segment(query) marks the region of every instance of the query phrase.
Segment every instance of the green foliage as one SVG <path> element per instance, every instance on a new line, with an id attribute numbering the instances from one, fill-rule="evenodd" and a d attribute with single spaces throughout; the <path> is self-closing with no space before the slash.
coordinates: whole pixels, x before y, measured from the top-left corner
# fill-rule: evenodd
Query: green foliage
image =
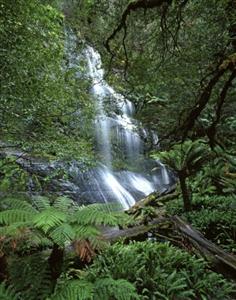
<path id="1" fill-rule="evenodd" d="M 57 287 L 55 292 L 50 299 L 51 300 L 92 300 L 93 298 L 93 287 L 91 283 L 75 280 L 65 281 L 66 284 Z"/>
<path id="2" fill-rule="evenodd" d="M 123 279 L 115 280 L 109 277 L 104 278 L 99 278 L 93 283 L 90 282 L 83 279 L 77 279 L 66 280 L 63 284 L 58 286 L 54 294 L 50 299 L 53 300 L 107 300 L 111 299 L 118 300 L 131 300 L 140 299 L 137 294 L 135 288 L 132 284 L 127 281 Z"/>
<path id="3" fill-rule="evenodd" d="M 138 295 L 136 292 L 135 286 L 124 279 L 119 279 L 115 280 L 112 278 L 107 277 L 109 278 L 102 278 L 97 280 L 94 284 L 95 294 L 97 299 L 106 300 L 112 299 L 121 300 L 130 300 L 139 299 Z"/>
<path id="4" fill-rule="evenodd" d="M 68 267 L 66 261 L 64 267 L 65 273 L 62 273 L 58 284 L 54 290 L 54 282 L 52 279 L 52 272 L 50 260 L 53 253 L 53 248 L 61 249 L 64 259 L 73 260 L 77 255 L 83 262 L 89 262 L 94 254 L 95 249 L 99 250 L 106 244 L 101 238 L 101 232 L 104 226 L 128 225 L 132 219 L 119 209 L 117 205 L 96 204 L 89 206 L 84 206 L 80 207 L 75 203 L 69 199 L 64 197 L 59 197 L 55 199 L 49 199 L 46 197 L 35 197 L 34 199 L 8 198 L 0 199 L 0 226 L 1 252 L 7 259 L 8 272 L 5 275 L 7 279 L 7 286 L 13 286 L 14 292 L 2 285 L 0 291 L 4 295 L 9 296 L 9 299 L 25 300 L 66 299 L 70 300 L 77 299 L 94 299 L 93 296 L 100 293 L 100 299 L 104 299 L 101 293 L 105 292 L 104 297 L 115 297 L 115 291 L 120 289 L 121 296 L 113 299 L 124 300 L 134 299 L 132 298 L 124 298 L 125 291 L 130 291 L 130 294 L 134 294 L 135 290 L 129 282 L 121 281 L 98 281 L 96 285 L 76 279 L 70 276 L 65 278 Z M 70 253 L 63 252 L 68 246 L 73 247 L 74 253 L 71 248 Z M 55 265 L 60 261 L 54 261 Z"/>
<path id="5" fill-rule="evenodd" d="M 52 290 L 52 284 L 49 267 L 47 261 L 47 256 L 41 252 L 22 257 L 14 256 L 10 257 L 8 270 L 9 274 L 10 282 L 14 289 L 17 293 L 19 295 L 17 299 L 32 300 L 37 300 L 46 299 L 51 294 Z"/>
<path id="6" fill-rule="evenodd" d="M 167 164 L 169 168 L 178 173 L 179 172 L 184 173 L 186 177 L 190 176 L 197 172 L 202 166 L 202 164 L 209 160 L 209 149 L 204 140 L 199 140 L 193 141 L 189 140 L 181 144 L 176 144 L 168 151 L 161 152 L 152 154 L 152 157 L 160 160 Z"/>
<path id="7" fill-rule="evenodd" d="M 167 210 L 171 215 L 176 214 L 180 215 L 186 218 L 194 227 L 202 232 L 206 238 L 219 245 L 225 249 L 234 253 L 236 253 L 236 222 L 235 218 L 236 208 L 236 200 L 235 196 L 218 196 L 214 195 L 206 196 L 201 196 L 197 194 L 194 194 L 192 204 L 193 211 L 188 213 L 184 213 L 181 204 L 181 199 L 169 202 L 167 206 Z"/>
<path id="8" fill-rule="evenodd" d="M 116 244 L 108 248 L 103 254 L 98 256 L 91 267 L 85 273 L 84 278 L 90 282 L 96 284 L 98 277 L 112 278 L 114 280 L 118 280 L 123 279 L 134 285 L 139 296 L 137 299 L 192 299 L 230 299 L 230 295 L 233 290 L 233 285 L 229 283 L 216 273 L 207 270 L 207 266 L 201 259 L 197 259 L 184 252 L 177 249 L 167 244 L 163 244 L 147 242 L 139 242 L 126 245 Z"/>
<path id="9" fill-rule="evenodd" d="M 6 244 L 9 250 L 9 243 L 14 240 L 14 243 L 24 243 L 29 248 L 40 244 L 42 240 L 42 246 L 46 245 L 50 247 L 52 243 L 56 244 L 63 247 L 74 240 L 88 240 L 95 249 L 104 246 L 104 242 L 100 238 L 102 226 L 115 226 L 120 225 L 125 226 L 131 222 L 131 218 L 123 212 L 114 210 L 118 206 L 109 204 L 95 204 L 88 206 L 79 206 L 66 197 L 60 197 L 52 201 L 45 197 L 39 196 L 31 200 L 11 198 L 4 198 L 0 200 L 0 222 L 1 226 L 0 233 L 3 240 Z"/>
<path id="10" fill-rule="evenodd" d="M 16 162 L 16 158 L 9 156 L 3 159 L 0 159 L 0 187 L 1 191 L 8 192 L 12 192 L 17 191 L 17 192 L 21 191 L 25 191 L 27 183 L 28 177 L 28 176 L 27 172 L 22 169 Z"/>
<path id="11" fill-rule="evenodd" d="M 130 221 L 129 216 L 117 210 L 118 209 L 122 208 L 117 204 L 109 204 L 105 205 L 101 204 L 91 204 L 93 205 L 85 206 L 80 206 L 77 212 L 75 213 L 74 218 L 81 225 L 89 225 L 87 224 L 96 225 L 113 226 L 126 224 Z M 114 211 L 115 208 L 117 211 Z"/>
<path id="12" fill-rule="evenodd" d="M 91 161 L 93 157 L 93 150 L 90 145 L 92 136 L 87 126 L 87 132 L 80 130 L 81 122 L 76 114 L 77 110 L 83 111 L 84 127 L 92 117 L 92 105 L 87 90 L 87 80 L 81 82 L 74 77 L 75 70 L 70 70 L 66 67 L 65 54 L 64 17 L 57 6 L 53 6 L 52 1 L 28 1 L 17 0 L 13 4 L 6 0 L 0 0 L 0 8 L 0 42 L 1 46 L 0 53 L 0 66 L 2 71 L 0 75 L 1 86 L 0 103 L 0 118 L 2 126 L 1 132 L 2 140 L 12 142 L 18 141 L 23 147 L 29 151 L 54 158 L 77 158 L 86 163 Z"/>
<path id="13" fill-rule="evenodd" d="M 13 287 L 8 287 L 3 283 L 1 283 L 0 286 L 0 299 L 3 300 L 17 300 L 19 299 L 15 292 L 12 288 Z"/>
<path id="14" fill-rule="evenodd" d="M 190 177 L 190 176 L 195 174 L 201 169 L 202 165 L 208 161 L 210 157 L 210 153 L 209 148 L 206 143 L 202 140 L 190 141 L 192 140 L 188 140 L 182 143 L 174 145 L 171 150 L 158 153 L 155 153 L 151 156 L 155 159 L 162 160 L 171 169 L 176 173 L 179 180 L 181 190 L 183 198 L 184 207 L 186 211 L 191 210 L 191 195 L 188 187 L 186 183 L 186 178 Z"/>
<path id="15" fill-rule="evenodd" d="M 223 195 L 235 194 L 236 189 L 236 185 L 235 178 L 236 178 L 235 171 L 236 170 L 235 165 L 235 157 L 231 154 L 226 153 L 222 148 L 216 147 L 214 150 L 214 155 L 210 161 L 206 164 L 194 178 L 191 183 L 192 189 L 193 191 L 202 195 L 217 194 Z"/>

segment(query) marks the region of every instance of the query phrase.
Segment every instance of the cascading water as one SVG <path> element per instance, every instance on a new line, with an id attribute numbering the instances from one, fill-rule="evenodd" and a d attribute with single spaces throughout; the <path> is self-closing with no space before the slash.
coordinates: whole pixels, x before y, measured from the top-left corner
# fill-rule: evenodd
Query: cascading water
<path id="1" fill-rule="evenodd" d="M 169 174 L 163 165 L 159 163 L 159 172 L 150 175 L 150 172 L 138 166 L 148 163 L 144 156 L 144 143 L 139 133 L 140 129 L 146 136 L 148 133 L 144 128 L 140 128 L 140 124 L 133 118 L 135 111 L 133 104 L 115 91 L 104 79 L 104 72 L 99 53 L 89 46 L 86 46 L 83 55 L 87 63 L 88 75 L 91 81 L 91 92 L 95 100 L 97 113 L 95 120 L 95 128 L 98 154 L 100 158 L 101 164 L 97 167 L 84 174 L 77 175 L 77 183 L 81 190 L 81 195 L 85 202 L 102 202 L 119 201 L 125 210 L 133 205 L 137 201 L 156 190 L 164 190 L 170 183 Z M 77 66 L 79 70 L 80 55 L 76 54 L 76 38 L 70 30 L 68 39 L 67 51 L 69 56 L 70 64 L 73 68 Z M 135 172 L 127 171 L 115 171 L 113 167 L 118 157 L 128 168 L 135 169 Z M 112 101 L 117 110 L 115 114 L 115 110 L 107 112 L 106 104 L 107 100 Z M 154 132 L 150 132 L 154 143 L 158 143 L 158 137 Z"/>

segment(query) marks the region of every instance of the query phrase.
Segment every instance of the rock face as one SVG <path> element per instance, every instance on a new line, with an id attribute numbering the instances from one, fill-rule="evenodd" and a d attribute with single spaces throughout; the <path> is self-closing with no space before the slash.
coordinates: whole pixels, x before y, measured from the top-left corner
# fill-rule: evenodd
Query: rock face
<path id="1" fill-rule="evenodd" d="M 167 191 L 174 182 L 174 177 L 170 175 L 168 178 L 168 182 L 165 183 L 159 179 L 162 178 L 161 169 L 153 174 L 152 175 L 136 173 L 128 171 L 123 171 L 111 172 L 106 166 L 100 166 L 84 173 L 78 172 L 77 173 L 73 172 L 70 178 L 73 183 L 80 188 L 80 193 L 79 198 L 81 203 L 108 202 L 113 202 L 115 201 L 120 202 L 125 209 L 135 204 L 135 202 L 141 199 L 155 190 L 162 192 Z"/>
<path id="2" fill-rule="evenodd" d="M 175 181 L 174 176 L 162 168 L 155 170 L 155 173 L 147 174 L 143 174 L 122 170 L 124 171 L 111 172 L 106 166 L 102 165 L 96 167 L 85 171 L 85 168 L 75 161 L 69 163 L 59 162 L 51 162 L 37 158 L 31 157 L 30 155 L 20 151 L 4 148 L 0 154 L 1 157 L 11 156 L 16 157 L 16 163 L 20 165 L 23 169 L 27 171 L 29 175 L 28 189 L 30 194 L 37 194 L 42 192 L 51 193 L 58 195 L 65 195 L 73 199 L 80 204 L 102 203 L 111 202 L 120 202 L 125 209 L 131 206 L 137 201 L 156 190 L 162 193 L 167 192 L 171 188 Z M 39 191 L 35 186 L 31 175 L 35 175 L 43 182 L 47 177 L 48 179 L 43 191 Z"/>

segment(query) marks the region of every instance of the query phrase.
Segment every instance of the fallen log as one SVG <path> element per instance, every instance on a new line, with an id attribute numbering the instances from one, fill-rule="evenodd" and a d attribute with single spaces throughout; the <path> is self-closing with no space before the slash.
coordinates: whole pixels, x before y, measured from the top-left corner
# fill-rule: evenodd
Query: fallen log
<path id="1" fill-rule="evenodd" d="M 153 229 L 158 227 L 159 225 L 163 226 L 165 225 L 166 226 L 170 221 L 170 219 L 166 217 L 161 217 L 153 220 L 147 224 L 145 225 L 139 225 L 129 228 L 118 230 L 120 229 L 113 229 L 103 234 L 103 238 L 107 241 L 112 242 L 118 241 L 120 239 L 127 239 L 133 237 L 139 236 L 148 232 Z"/>
<path id="2" fill-rule="evenodd" d="M 172 191 L 175 189 L 175 185 L 171 187 L 171 192 L 167 194 L 160 194 L 157 192 L 155 192 L 148 196 L 144 198 L 139 201 L 128 210 L 128 211 L 132 212 L 132 211 L 149 205 L 154 207 L 159 206 L 160 206 L 160 203 L 164 204 L 165 203 L 176 198 L 180 195 L 180 193 L 176 191 Z"/>
<path id="3" fill-rule="evenodd" d="M 206 258 L 216 266 L 218 271 L 225 274 L 229 270 L 230 270 L 234 278 L 236 278 L 236 256 L 228 253 L 215 244 L 208 240 L 198 231 L 191 226 L 191 225 L 184 221 L 178 216 L 173 216 L 172 220 L 176 230 L 187 239 L 190 244 L 199 252 Z"/>
<path id="4" fill-rule="evenodd" d="M 173 236 L 183 240 L 188 242 L 188 250 L 190 247 L 192 251 L 199 254 L 208 261 L 212 268 L 226 276 L 236 279 L 236 257 L 233 255 L 228 253 L 210 241 L 205 238 L 200 232 L 195 229 L 190 225 L 179 217 L 175 216 L 166 217 L 162 216 L 152 220 L 146 224 L 139 225 L 129 228 L 120 230 L 118 229 L 106 232 L 103 236 L 104 240 L 111 242 L 115 242 L 121 239 L 125 240 L 143 235 L 151 231 L 157 230 L 157 236 L 156 234 L 157 239 L 160 231 L 161 233 L 164 227 L 166 233 L 168 228 L 169 234 L 165 235 L 161 235 L 164 239 L 168 240 L 172 240 Z M 178 246 L 181 246 L 186 249 L 185 244 L 178 243 Z M 155 238 L 155 231 L 152 236 Z"/>

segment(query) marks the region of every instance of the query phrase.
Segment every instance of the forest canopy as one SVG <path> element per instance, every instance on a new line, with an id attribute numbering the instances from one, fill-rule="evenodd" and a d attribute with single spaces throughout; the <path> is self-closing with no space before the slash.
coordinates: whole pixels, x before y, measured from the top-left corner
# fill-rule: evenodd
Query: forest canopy
<path id="1" fill-rule="evenodd" d="M 14 0 L 0 0 L 0 239 L 0 299 L 13 300 L 132 300 L 136 299 L 197 300 L 234 300 L 236 293 L 236 221 L 235 217 L 236 203 L 236 78 L 236 0 L 65 0 Z M 111 186 L 123 200 L 127 194 L 131 202 L 118 201 L 112 193 Z M 135 186 L 135 199 L 130 194 L 132 182 Z M 147 174 L 137 173 L 145 168 L 149 168 Z M 97 201 L 101 192 L 103 204 Z M 123 140 L 127 143 L 126 148 L 121 146 Z M 158 184 L 153 188 L 155 179 Z"/>

